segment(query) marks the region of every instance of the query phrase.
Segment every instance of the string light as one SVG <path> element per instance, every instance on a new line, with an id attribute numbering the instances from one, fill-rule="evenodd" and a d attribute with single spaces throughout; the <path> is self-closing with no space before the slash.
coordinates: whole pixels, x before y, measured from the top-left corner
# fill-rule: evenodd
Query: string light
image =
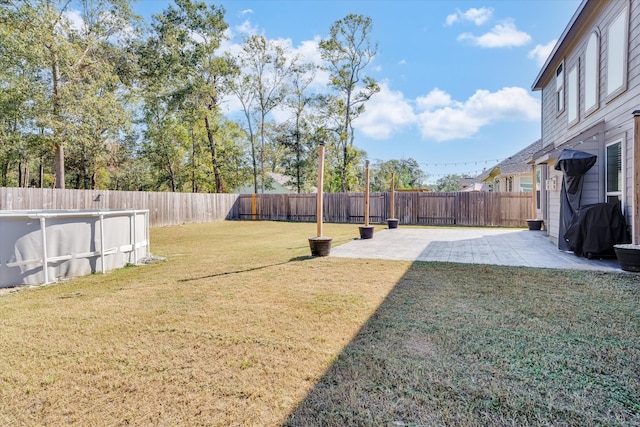
<path id="1" fill-rule="evenodd" d="M 421 162 L 418 164 L 425 166 L 429 167 L 430 166 L 434 167 L 461 166 L 465 166 L 471 163 L 474 163 L 474 165 L 483 164 L 489 164 L 498 163 L 502 161 L 508 159 L 506 158 L 492 159 L 475 161 L 455 162 L 439 162 L 437 163 Z"/>

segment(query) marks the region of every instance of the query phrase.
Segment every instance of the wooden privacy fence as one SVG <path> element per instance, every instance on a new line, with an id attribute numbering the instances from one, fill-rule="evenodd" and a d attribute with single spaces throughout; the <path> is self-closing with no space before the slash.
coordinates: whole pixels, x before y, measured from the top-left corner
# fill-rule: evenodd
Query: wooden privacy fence
<path id="1" fill-rule="evenodd" d="M 177 225 L 185 223 L 218 221 L 237 218 L 237 201 L 238 195 L 230 194 L 182 193 L 158 192 L 131 192 L 125 191 L 49 189 L 23 188 L 8 188 L 0 187 L 0 210 L 27 210 L 31 209 L 64 210 L 148 209 L 150 226 L 155 227 Z"/>
<path id="2" fill-rule="evenodd" d="M 426 225 L 455 225 L 525 227 L 527 219 L 532 217 L 531 193 L 458 192 L 440 193 L 408 192 L 395 193 L 395 213 L 401 224 Z M 238 219 L 244 219 L 303 221 L 315 221 L 316 213 L 316 194 L 266 194 L 262 195 L 238 195 Z M 360 193 L 331 193 L 323 195 L 323 220 L 327 222 L 344 223 L 364 223 L 364 195 Z M 372 193 L 370 197 L 369 210 L 370 223 L 385 223 L 390 214 L 390 193 Z"/>
<path id="3" fill-rule="evenodd" d="M 225 220 L 276 220 L 310 222 L 316 221 L 316 194 L 267 194 L 251 195 L 155 192 L 129 192 L 98 190 L 75 190 L 16 188 L 0 188 L 0 210 L 57 209 L 103 210 L 108 209 L 149 209 L 150 227 L 155 227 L 197 222 L 209 222 Z M 403 225 L 456 225 L 525 227 L 527 219 L 532 217 L 531 193 L 458 192 L 444 193 L 414 192 L 397 192 L 395 196 L 395 215 Z M 324 193 L 323 206 L 324 221 L 339 223 L 364 223 L 364 195 L 360 193 Z M 369 223 L 385 223 L 390 214 L 390 193 L 370 193 Z"/>

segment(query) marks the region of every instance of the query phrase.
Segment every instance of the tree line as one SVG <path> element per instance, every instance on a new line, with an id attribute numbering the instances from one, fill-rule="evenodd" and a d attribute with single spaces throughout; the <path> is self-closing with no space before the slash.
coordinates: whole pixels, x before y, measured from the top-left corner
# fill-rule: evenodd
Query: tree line
<path id="1" fill-rule="evenodd" d="M 322 66 L 307 62 L 286 45 L 257 34 L 246 37 L 239 50 L 222 52 L 227 26 L 224 7 L 191 0 L 176 0 L 147 24 L 135 15 L 128 0 L 0 0 L 0 186 L 7 186 L 150 191 L 229 192 L 249 183 L 257 194 L 270 186 L 270 171 L 290 176 L 289 184 L 299 192 L 310 191 L 317 181 L 317 148 L 320 140 L 326 143 L 325 191 L 360 191 L 364 184 L 364 151 L 356 147 L 353 120 L 364 112 L 366 102 L 380 90 L 378 83 L 365 73 L 377 52 L 377 43 L 371 40 L 372 20 L 367 16 L 351 14 L 335 22 L 318 45 Z M 388 191 L 391 173 L 395 172 L 397 189 L 420 188 L 427 177 L 414 159 L 378 161 L 371 165 L 371 191 Z M 328 87 L 320 91 L 313 87 L 319 70 L 329 75 Z M 233 119 L 224 114 L 223 103 L 234 102 L 242 112 Z"/>

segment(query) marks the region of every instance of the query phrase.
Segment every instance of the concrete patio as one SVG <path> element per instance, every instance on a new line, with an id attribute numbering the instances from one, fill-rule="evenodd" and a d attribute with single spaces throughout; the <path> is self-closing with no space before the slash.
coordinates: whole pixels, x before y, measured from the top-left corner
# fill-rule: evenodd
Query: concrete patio
<path id="1" fill-rule="evenodd" d="M 343 257 L 400 260 L 433 261 L 531 267 L 622 272 L 616 259 L 589 259 L 577 256 L 570 252 L 562 252 L 549 240 L 544 231 L 533 231 L 509 228 L 434 227 L 428 228 L 410 227 L 402 228 L 376 231 L 372 239 L 357 239 L 331 249 L 331 256 Z"/>

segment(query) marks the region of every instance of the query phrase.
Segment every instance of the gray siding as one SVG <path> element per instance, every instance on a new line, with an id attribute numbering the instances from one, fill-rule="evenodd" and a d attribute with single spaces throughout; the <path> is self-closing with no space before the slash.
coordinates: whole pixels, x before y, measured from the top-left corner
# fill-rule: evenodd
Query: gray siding
<path id="1" fill-rule="evenodd" d="M 611 0 L 600 2 L 594 14 L 589 19 L 589 24 L 581 26 L 578 34 L 574 39 L 563 41 L 566 45 L 564 58 L 565 64 L 565 111 L 556 115 L 555 100 L 555 72 L 549 81 L 543 82 L 542 97 L 542 138 L 544 147 L 569 148 L 589 152 L 598 155 L 598 161 L 585 177 L 583 199 L 583 204 L 605 202 L 605 185 L 604 146 L 619 136 L 623 136 L 623 145 L 625 177 L 624 203 L 626 207 L 632 206 L 633 174 L 633 111 L 640 108 L 640 0 Z M 607 28 L 618 15 L 626 7 L 629 23 L 626 90 L 616 97 L 607 99 Z M 598 108 L 587 116 L 584 110 L 584 78 L 585 50 L 590 34 L 595 31 L 599 34 L 599 91 Z M 570 127 L 567 122 L 566 99 L 566 77 L 569 71 L 577 63 L 579 67 L 579 97 L 578 122 Z M 549 192 L 548 229 L 551 237 L 558 239 L 559 192 Z M 605 124 L 604 131 L 593 139 L 581 142 L 579 136 L 604 119 Z M 561 62 L 549 63 L 549 68 L 555 70 Z M 631 209 L 626 208 L 627 220 L 631 224 Z M 555 163 L 555 159 L 549 159 L 550 174 Z"/>

